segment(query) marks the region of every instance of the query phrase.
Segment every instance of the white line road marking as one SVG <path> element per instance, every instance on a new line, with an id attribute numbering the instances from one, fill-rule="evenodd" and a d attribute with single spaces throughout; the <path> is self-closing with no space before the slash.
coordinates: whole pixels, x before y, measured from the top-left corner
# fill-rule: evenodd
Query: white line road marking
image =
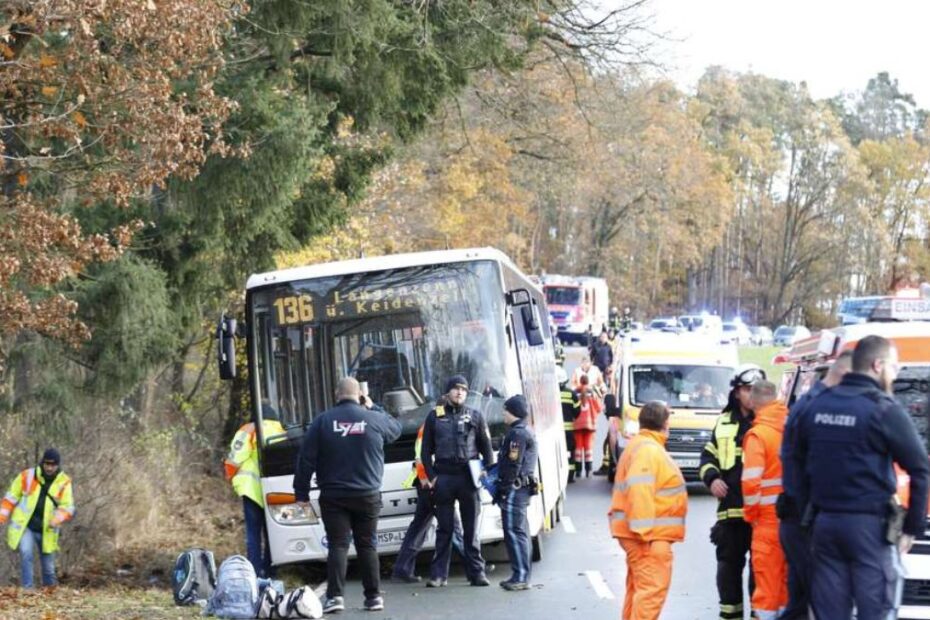
<path id="1" fill-rule="evenodd" d="M 612 600 L 615 598 L 605 580 L 599 571 L 595 570 L 590 570 L 584 572 L 598 597 L 602 599 Z"/>
<path id="2" fill-rule="evenodd" d="M 574 534 L 577 532 L 572 520 L 569 516 L 566 515 L 562 517 L 562 522 L 563 528 L 567 533 Z"/>

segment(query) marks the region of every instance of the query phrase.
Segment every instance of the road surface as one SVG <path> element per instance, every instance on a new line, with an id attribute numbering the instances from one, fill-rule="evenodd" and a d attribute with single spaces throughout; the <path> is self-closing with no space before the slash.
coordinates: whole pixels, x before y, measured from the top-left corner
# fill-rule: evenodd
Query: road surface
<path id="1" fill-rule="evenodd" d="M 363 594 L 356 574 L 351 574 L 346 590 L 346 611 L 339 616 L 346 619 L 434 620 L 439 617 L 496 619 L 513 618 L 575 618 L 586 620 L 615 619 L 619 616 L 624 594 L 625 566 L 624 555 L 617 542 L 609 536 L 607 516 L 610 502 L 610 488 L 603 477 L 592 477 L 568 486 L 564 519 L 543 537 L 543 560 L 534 564 L 531 591 L 509 593 L 498 587 L 498 582 L 509 577 L 509 565 L 496 557 L 503 553 L 503 546 L 486 551 L 493 558 L 497 568 L 489 575 L 493 586 L 485 588 L 470 587 L 459 564 L 454 563 L 447 588 L 429 589 L 422 584 L 399 584 L 383 580 L 385 611 L 368 613 L 362 610 Z M 708 539 L 710 528 L 715 518 L 716 502 L 700 485 L 691 486 L 686 541 L 673 547 L 675 555 L 671 590 L 662 616 L 663 620 L 697 620 L 717 617 L 714 550 Z M 583 355 L 583 349 L 574 347 L 567 350 L 566 370 L 570 373 Z M 419 559 L 417 573 L 426 577 L 431 552 L 423 552 Z M 606 430 L 601 419 L 596 446 L 601 446 Z M 392 558 L 384 558 L 382 573 L 386 574 Z"/>

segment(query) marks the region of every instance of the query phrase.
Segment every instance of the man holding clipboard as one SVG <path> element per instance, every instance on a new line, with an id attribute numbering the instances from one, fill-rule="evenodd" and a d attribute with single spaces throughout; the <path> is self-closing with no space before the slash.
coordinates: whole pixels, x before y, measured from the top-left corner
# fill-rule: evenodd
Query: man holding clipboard
<path id="1" fill-rule="evenodd" d="M 442 587 L 447 583 L 451 553 L 455 506 L 458 501 L 464 537 L 465 564 L 469 582 L 474 586 L 486 586 L 490 584 L 485 573 L 485 564 L 480 552 L 477 531 L 480 512 L 480 495 L 469 462 L 480 457 L 487 469 L 494 463 L 494 457 L 487 423 L 480 412 L 464 405 L 468 392 L 467 378 L 456 374 L 446 382 L 444 398 L 425 419 L 422 449 L 422 461 L 428 477 L 436 507 L 437 521 L 436 546 L 427 587 Z"/>

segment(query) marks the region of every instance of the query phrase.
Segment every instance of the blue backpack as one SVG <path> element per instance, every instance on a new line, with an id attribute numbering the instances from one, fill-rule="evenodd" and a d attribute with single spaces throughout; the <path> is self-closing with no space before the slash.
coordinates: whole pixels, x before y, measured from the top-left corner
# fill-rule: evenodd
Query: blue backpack
<path id="1" fill-rule="evenodd" d="M 258 581 L 252 564 L 244 557 L 240 555 L 234 555 L 222 562 L 218 571 L 216 587 L 207 604 L 204 614 L 212 614 L 220 618 L 240 620 L 255 618 L 259 600 L 259 594 Z"/>
<path id="2" fill-rule="evenodd" d="M 178 556 L 172 575 L 172 585 L 174 600 L 177 605 L 193 605 L 201 601 L 206 602 L 213 592 L 216 585 L 216 568 L 213 553 L 201 548 L 193 548 L 182 553 Z"/>

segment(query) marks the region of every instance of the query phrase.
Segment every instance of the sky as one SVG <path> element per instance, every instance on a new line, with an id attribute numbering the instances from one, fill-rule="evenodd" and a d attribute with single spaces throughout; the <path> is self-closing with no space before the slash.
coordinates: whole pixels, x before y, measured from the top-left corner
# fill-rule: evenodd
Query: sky
<path id="1" fill-rule="evenodd" d="M 885 70 L 898 80 L 902 92 L 913 94 L 919 107 L 930 108 L 930 38 L 926 35 L 930 20 L 930 2 L 914 0 L 652 0 L 648 10 L 654 15 L 654 29 L 674 39 L 661 43 L 655 58 L 669 67 L 667 74 L 683 88 L 691 90 L 707 66 L 717 64 L 739 71 L 751 71 L 775 78 L 806 82 L 814 98 L 831 97 L 842 92 L 862 91 L 872 75 Z M 605 7 L 615 3 L 610 0 L 604 0 Z"/>

